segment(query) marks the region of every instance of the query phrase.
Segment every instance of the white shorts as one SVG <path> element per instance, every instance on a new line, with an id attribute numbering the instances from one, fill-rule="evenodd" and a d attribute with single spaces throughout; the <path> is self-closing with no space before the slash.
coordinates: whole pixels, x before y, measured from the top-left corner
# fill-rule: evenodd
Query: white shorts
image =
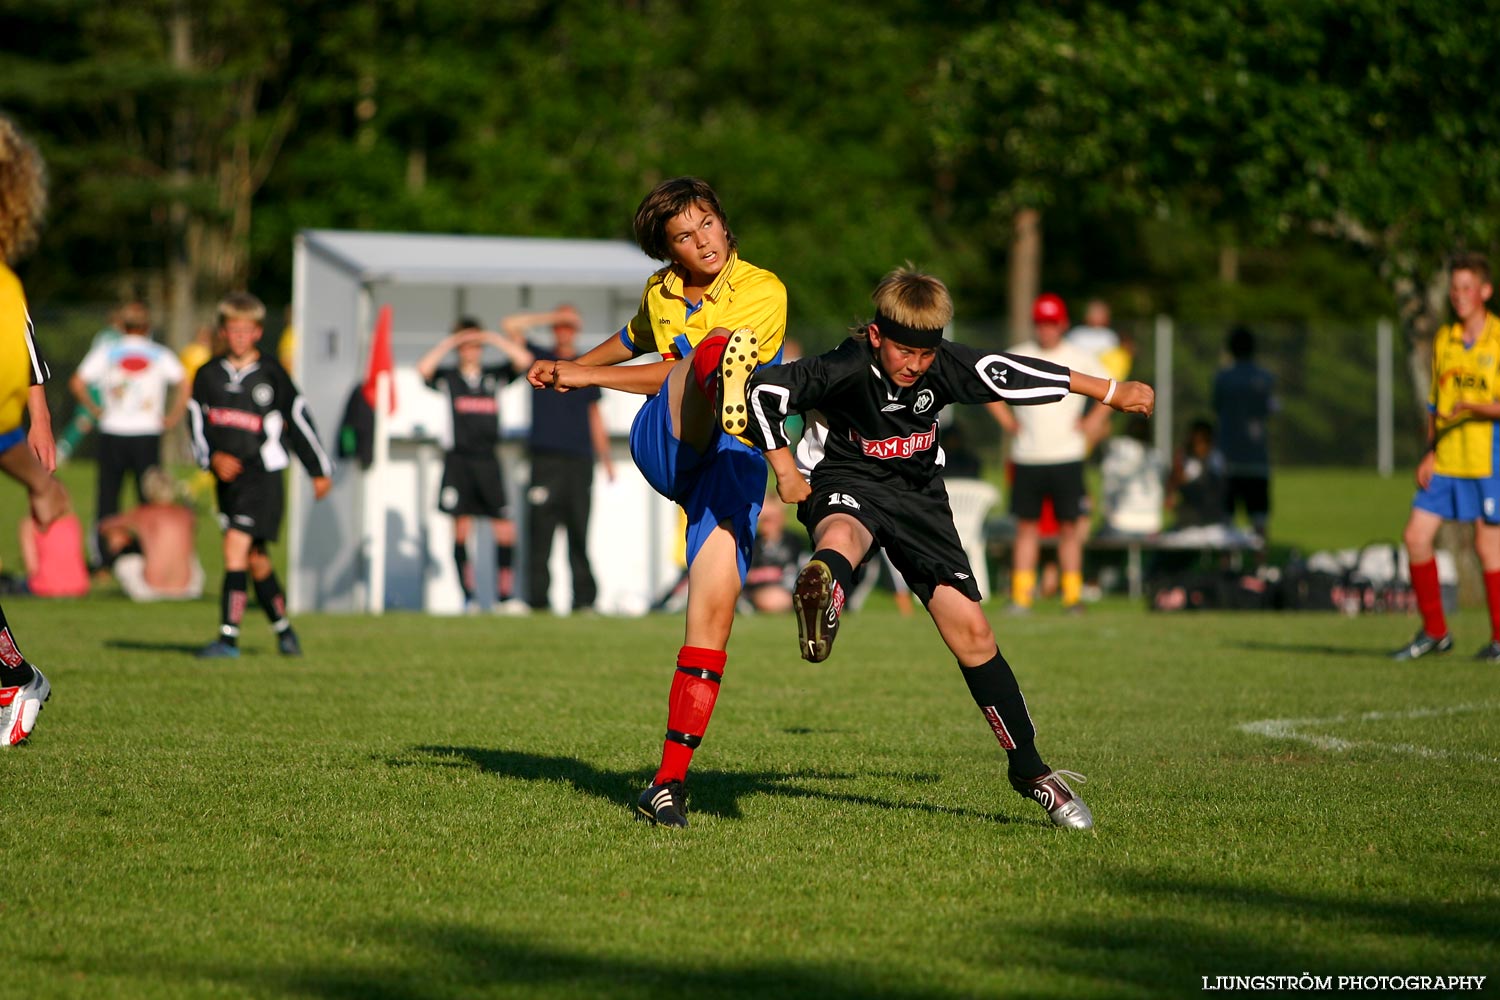
<path id="1" fill-rule="evenodd" d="M 204 584 L 204 571 L 197 557 L 193 557 L 188 585 L 180 591 L 159 591 L 149 585 L 144 576 L 145 557 L 138 553 L 130 553 L 117 558 L 112 568 L 114 574 L 121 587 L 132 600 L 139 602 L 182 600 L 194 600 L 202 595 Z"/>

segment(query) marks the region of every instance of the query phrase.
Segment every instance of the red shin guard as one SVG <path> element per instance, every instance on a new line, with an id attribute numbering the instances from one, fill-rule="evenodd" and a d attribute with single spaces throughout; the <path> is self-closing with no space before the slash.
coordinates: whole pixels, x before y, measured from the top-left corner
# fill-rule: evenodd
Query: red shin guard
<path id="1" fill-rule="evenodd" d="M 684 779 L 694 751 L 703 737 L 714 708 L 727 655 L 724 651 L 683 645 L 679 652 L 669 698 L 668 724 L 661 764 L 652 784 Z"/>
<path id="2" fill-rule="evenodd" d="M 1442 638 L 1448 634 L 1444 614 L 1436 559 L 1420 563 L 1410 563 L 1410 574 L 1418 608 L 1423 620 L 1423 630 L 1432 638 Z"/>
<path id="3" fill-rule="evenodd" d="M 713 399 L 713 381 L 717 376 L 721 359 L 728 341 L 727 337 L 721 334 L 706 338 L 697 345 L 692 354 L 691 359 L 694 380 L 707 399 Z M 695 647 L 684 647 L 685 650 Z"/>

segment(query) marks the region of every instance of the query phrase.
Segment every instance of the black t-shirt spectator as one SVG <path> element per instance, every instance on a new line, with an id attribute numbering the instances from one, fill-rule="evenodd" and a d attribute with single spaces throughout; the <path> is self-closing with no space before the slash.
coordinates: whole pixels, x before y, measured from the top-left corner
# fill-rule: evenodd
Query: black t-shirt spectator
<path id="1" fill-rule="evenodd" d="M 450 400 L 452 435 L 451 451 L 455 453 L 472 454 L 492 453 L 500 439 L 499 410 L 496 394 L 500 388 L 516 378 L 518 373 L 510 363 L 483 366 L 475 379 L 465 378 L 456 367 L 439 368 L 427 382 L 429 387 L 446 392 Z"/>
<path id="2" fill-rule="evenodd" d="M 532 399 L 532 414 L 528 445 L 533 453 L 548 453 L 587 457 L 593 457 L 593 444 L 589 426 L 588 407 L 602 398 L 600 388 L 591 386 L 566 392 L 534 389 Z M 537 360 L 560 360 L 555 352 L 528 342 L 527 347 Z"/>

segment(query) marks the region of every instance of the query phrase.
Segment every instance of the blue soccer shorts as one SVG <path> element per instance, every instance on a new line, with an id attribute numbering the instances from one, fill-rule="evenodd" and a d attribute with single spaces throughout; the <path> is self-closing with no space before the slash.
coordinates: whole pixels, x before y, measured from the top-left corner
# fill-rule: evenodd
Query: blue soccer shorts
<path id="1" fill-rule="evenodd" d="M 1427 488 L 1418 490 L 1413 502 L 1414 508 L 1432 513 L 1446 520 L 1462 522 L 1481 520 L 1488 524 L 1500 524 L 1500 477 L 1474 478 L 1460 478 L 1435 474 Z"/>
<path id="2" fill-rule="evenodd" d="M 680 505 L 687 515 L 686 554 L 690 566 L 714 527 L 727 521 L 736 538 L 738 568 L 742 584 L 749 566 L 758 517 L 767 485 L 767 469 L 761 452 L 727 433 L 717 433 L 708 452 L 704 455 L 672 434 L 669 404 L 664 390 L 644 402 L 632 424 L 630 439 L 632 458 L 654 490 Z"/>

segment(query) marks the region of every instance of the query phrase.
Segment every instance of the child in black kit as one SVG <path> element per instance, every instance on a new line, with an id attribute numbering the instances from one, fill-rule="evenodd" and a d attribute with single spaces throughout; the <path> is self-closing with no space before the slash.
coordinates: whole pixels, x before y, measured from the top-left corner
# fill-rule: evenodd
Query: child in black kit
<path id="1" fill-rule="evenodd" d="M 938 278 L 900 268 L 887 275 L 874 290 L 875 318 L 834 350 L 816 357 L 757 370 L 742 382 L 743 398 L 726 398 L 725 414 L 746 414 L 727 431 L 745 433 L 766 450 L 783 501 L 800 503 L 799 514 L 814 540 L 815 555 L 799 575 L 794 596 L 802 657 L 815 663 L 828 658 L 857 569 L 881 546 L 924 605 L 960 666 L 970 691 L 1009 758 L 1009 780 L 1017 792 L 1040 803 L 1055 825 L 1081 829 L 1092 828 L 1092 813 L 1065 780 L 1082 776 L 1050 768 L 1036 751 L 1034 728 L 1013 671 L 1000 652 L 979 602 L 980 594 L 954 525 L 942 475 L 943 453 L 938 444 L 938 413 L 949 403 L 1045 404 L 1077 392 L 1119 410 L 1150 415 L 1154 391 L 1146 384 L 1089 376 L 1048 362 L 956 344 L 941 338 L 954 313 L 948 290 Z M 783 423 L 789 414 L 817 411 L 793 458 Z M 725 377 L 726 392 L 736 387 L 736 379 Z M 725 359 L 739 356 L 732 341 Z"/>

